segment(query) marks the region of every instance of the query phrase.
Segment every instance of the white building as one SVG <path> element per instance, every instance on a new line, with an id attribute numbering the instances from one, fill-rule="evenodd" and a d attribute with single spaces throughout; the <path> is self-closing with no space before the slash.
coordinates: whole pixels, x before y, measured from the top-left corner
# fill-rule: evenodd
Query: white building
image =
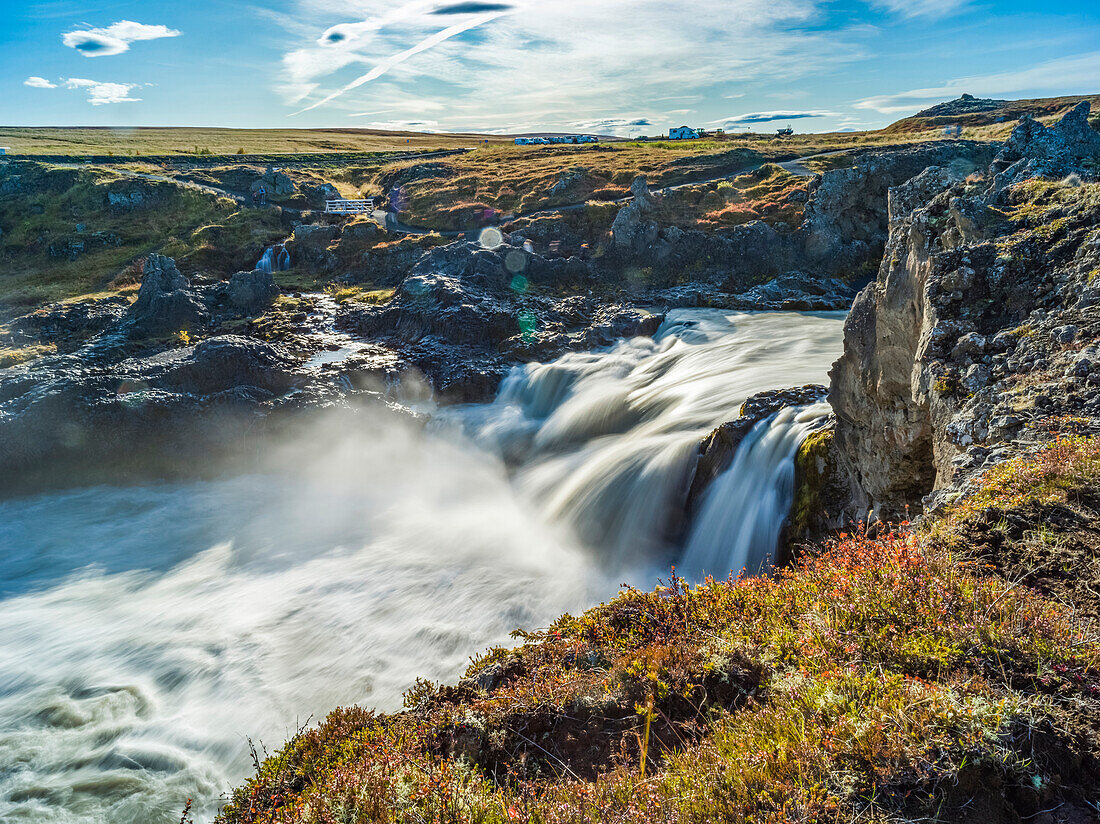
<path id="1" fill-rule="evenodd" d="M 690 127 L 684 126 L 677 128 L 671 128 L 669 132 L 669 140 L 690 139 L 700 139 L 700 134 Z"/>

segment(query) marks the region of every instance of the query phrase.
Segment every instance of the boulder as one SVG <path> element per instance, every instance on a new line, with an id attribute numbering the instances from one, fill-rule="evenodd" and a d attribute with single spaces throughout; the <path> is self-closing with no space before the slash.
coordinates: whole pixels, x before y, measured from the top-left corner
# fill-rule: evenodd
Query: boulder
<path id="1" fill-rule="evenodd" d="M 269 196 L 273 195 L 281 197 L 286 197 L 294 194 L 296 189 L 294 182 L 289 176 L 282 172 L 269 169 L 263 176 L 253 182 L 250 187 L 250 192 L 256 192 L 263 186 Z"/>
<path id="2" fill-rule="evenodd" d="M 272 394 L 284 393 L 293 384 L 292 368 L 293 360 L 285 350 L 275 345 L 242 336 L 226 335 L 205 340 L 195 347 L 190 359 L 184 361 L 167 374 L 166 383 L 182 391 L 192 394 L 207 395 L 239 387 L 253 387 Z"/>
<path id="3" fill-rule="evenodd" d="M 226 288 L 226 297 L 233 308 L 242 314 L 251 315 L 261 312 L 271 305 L 280 292 L 271 273 L 259 270 L 237 272 L 230 279 Z"/>

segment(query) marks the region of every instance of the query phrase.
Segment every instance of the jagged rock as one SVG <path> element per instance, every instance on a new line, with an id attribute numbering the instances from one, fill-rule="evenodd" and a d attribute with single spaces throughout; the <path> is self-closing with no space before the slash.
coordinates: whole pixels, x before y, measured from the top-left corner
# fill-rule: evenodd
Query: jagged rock
<path id="1" fill-rule="evenodd" d="M 986 189 L 937 179 L 930 170 L 892 196 L 891 231 L 877 279 L 858 295 L 845 325 L 845 353 L 832 370 L 829 398 L 837 414 L 835 450 L 853 482 L 848 514 L 859 518 L 871 509 L 881 518 L 901 517 L 906 504 L 918 506 L 926 494 L 938 491 L 928 502 L 941 501 L 946 489 L 957 488 L 980 463 L 962 456 L 977 447 L 1015 454 L 1023 437 L 1047 437 L 1041 422 L 1050 416 L 1083 414 L 1097 404 L 1089 395 L 1063 391 L 1034 393 L 1033 386 L 1041 380 L 1065 379 L 1067 369 L 1077 376 L 1070 348 L 1100 337 L 1100 322 L 1081 307 L 1079 297 L 1100 261 L 1100 249 L 1089 244 L 1100 210 L 1085 197 L 1072 198 L 1073 186 L 1068 182 L 1056 216 L 1063 227 L 1058 234 L 1040 232 L 993 217 L 987 207 L 995 199 L 1028 195 L 1009 186 L 1037 174 L 1088 174 L 1088 169 L 1075 165 L 1100 159 L 1100 136 L 1081 130 L 1088 108 L 1080 107 L 1050 129 L 1025 118 L 990 168 Z M 1026 407 L 1031 393 L 1036 417 L 1025 419 L 1011 411 Z M 1009 257 L 1000 252 L 1006 246 L 1020 251 Z M 940 182 L 947 184 L 941 193 L 928 197 Z"/>
<path id="2" fill-rule="evenodd" d="M 250 187 L 250 192 L 257 192 L 262 185 L 268 194 L 283 197 L 294 195 L 296 187 L 292 179 L 282 172 L 269 169 L 262 177 L 254 181 Z"/>
<path id="3" fill-rule="evenodd" d="M 1026 164 L 1012 175 L 1016 179 L 1038 175 L 1064 175 L 1080 170 L 1076 167 L 1083 159 L 1100 156 L 1100 134 L 1093 130 L 1088 123 L 1090 102 L 1082 101 L 1050 129 L 1026 115 L 1006 141 L 993 164 L 993 172 L 1003 172 L 1023 160 Z"/>
<path id="4" fill-rule="evenodd" d="M 621 250 L 639 254 L 656 241 L 661 231 L 656 221 L 645 219 L 652 209 L 654 202 L 645 177 L 639 176 L 633 182 L 631 188 L 633 200 L 621 208 L 612 225 L 611 233 L 614 244 Z"/>
<path id="5" fill-rule="evenodd" d="M 179 271 L 173 259 L 154 254 L 146 259 L 143 271 L 143 276 L 137 299 L 130 309 L 129 314 L 133 322 L 132 329 L 136 335 L 160 335 L 197 328 L 207 323 L 208 315 L 205 308 L 185 277 Z"/>
<path id="6" fill-rule="evenodd" d="M 293 235 L 285 244 L 287 249 L 296 265 L 312 267 L 324 271 L 331 271 L 338 264 L 338 257 L 329 247 L 341 237 L 341 227 L 332 225 L 298 224 L 294 229 Z"/>

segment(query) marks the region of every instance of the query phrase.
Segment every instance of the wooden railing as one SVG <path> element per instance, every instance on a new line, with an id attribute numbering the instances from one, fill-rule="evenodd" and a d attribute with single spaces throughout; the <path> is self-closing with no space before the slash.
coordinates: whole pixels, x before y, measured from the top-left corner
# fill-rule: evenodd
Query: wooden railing
<path id="1" fill-rule="evenodd" d="M 371 214 L 375 209 L 375 203 L 373 198 L 355 200 L 347 199 L 326 201 L 326 213 L 335 214 Z"/>

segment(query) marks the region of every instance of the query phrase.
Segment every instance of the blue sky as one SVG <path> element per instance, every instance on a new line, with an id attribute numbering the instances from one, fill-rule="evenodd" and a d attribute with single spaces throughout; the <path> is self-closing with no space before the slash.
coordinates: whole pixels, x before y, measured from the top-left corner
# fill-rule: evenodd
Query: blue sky
<path id="1" fill-rule="evenodd" d="M 0 125 L 49 125 L 409 128 L 432 131 L 582 131 L 624 134 L 657 133 L 674 124 L 769 131 L 789 123 L 801 132 L 876 127 L 961 93 L 1012 98 L 1100 92 L 1100 2 L 950 0 L 366 0 L 286 0 L 254 4 L 203 0 L 10 3 L 0 0 Z"/>

